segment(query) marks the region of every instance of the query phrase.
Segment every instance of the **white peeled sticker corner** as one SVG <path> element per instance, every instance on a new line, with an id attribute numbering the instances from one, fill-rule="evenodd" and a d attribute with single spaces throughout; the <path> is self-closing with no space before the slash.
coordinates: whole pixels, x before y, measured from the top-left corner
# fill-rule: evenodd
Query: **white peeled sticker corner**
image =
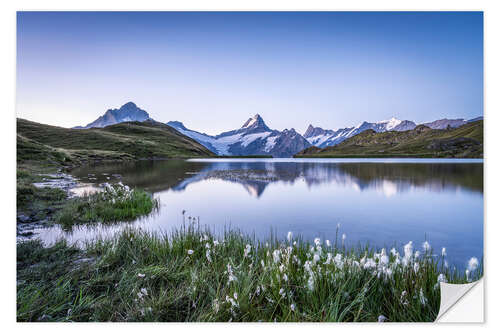
<path id="1" fill-rule="evenodd" d="M 440 309 L 435 322 L 444 323 L 480 323 L 484 322 L 484 280 L 482 277 L 481 279 L 472 283 L 464 284 L 456 284 L 440 283 L 441 294 Z"/>

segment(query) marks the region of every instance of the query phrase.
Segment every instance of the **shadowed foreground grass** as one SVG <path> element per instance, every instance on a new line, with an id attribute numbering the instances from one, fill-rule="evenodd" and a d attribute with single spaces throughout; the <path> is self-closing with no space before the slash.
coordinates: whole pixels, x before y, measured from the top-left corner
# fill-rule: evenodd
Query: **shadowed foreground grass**
<path id="1" fill-rule="evenodd" d="M 445 252 L 435 257 L 429 247 L 417 254 L 409 242 L 400 256 L 396 249 L 390 251 L 361 248 L 346 249 L 335 241 L 331 243 L 317 239 L 311 244 L 289 236 L 287 241 L 272 240 L 262 243 L 233 231 L 228 231 L 220 239 L 192 224 L 169 235 L 151 234 L 139 231 L 126 230 L 112 240 L 97 240 L 85 245 L 83 250 L 69 246 L 63 241 L 45 249 L 39 241 L 28 241 L 17 244 L 17 321 L 383 321 L 433 321 L 438 313 L 440 300 L 438 280 L 461 284 L 482 276 L 482 265 L 475 261 L 467 275 L 448 269 L 445 263 Z"/>
<path id="2" fill-rule="evenodd" d="M 159 204 L 157 199 L 154 199 L 151 195 L 144 191 L 139 189 L 131 189 L 127 186 L 120 183 L 111 185 L 107 184 L 103 191 L 85 195 L 70 200 L 63 208 L 56 217 L 56 222 L 60 224 L 66 229 L 70 229 L 73 225 L 95 223 L 110 223 L 122 221 L 129 221 L 141 216 L 151 213 L 153 209 L 157 209 Z"/>

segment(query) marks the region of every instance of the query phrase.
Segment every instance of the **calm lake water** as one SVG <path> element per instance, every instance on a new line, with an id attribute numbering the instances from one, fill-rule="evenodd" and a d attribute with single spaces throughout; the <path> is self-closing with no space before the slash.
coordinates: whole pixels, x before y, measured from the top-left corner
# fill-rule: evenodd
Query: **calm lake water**
<path id="1" fill-rule="evenodd" d="M 82 182 L 92 186 L 100 183 L 121 181 L 129 186 L 142 188 L 154 193 L 161 203 L 160 210 L 152 215 L 134 222 L 105 227 L 80 227 L 66 233 L 57 226 L 36 231 L 43 240 L 49 244 L 62 236 L 72 241 L 92 240 L 97 235 L 108 238 L 125 227 L 135 227 L 150 231 L 168 231 L 180 227 L 183 222 L 182 210 L 186 210 L 186 216 L 200 217 L 200 223 L 219 233 L 228 225 L 253 234 L 260 239 L 266 239 L 273 231 L 279 238 L 285 238 L 288 231 L 307 239 L 318 238 L 334 240 L 337 224 L 341 224 L 339 237 L 345 232 L 347 246 L 367 243 L 379 247 L 396 245 L 401 253 L 404 244 L 411 240 L 419 250 L 423 241 L 427 239 L 438 254 L 446 246 L 450 264 L 462 267 L 471 256 L 483 257 L 483 160 L 433 159 L 192 159 L 194 160 L 146 161 L 123 164 L 106 164 L 76 169 L 71 173 Z"/>

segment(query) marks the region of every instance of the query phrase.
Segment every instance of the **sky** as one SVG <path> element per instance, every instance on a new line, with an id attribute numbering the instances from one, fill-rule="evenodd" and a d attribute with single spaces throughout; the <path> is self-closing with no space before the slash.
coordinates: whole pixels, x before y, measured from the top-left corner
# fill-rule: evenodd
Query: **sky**
<path id="1" fill-rule="evenodd" d="M 117 108 L 131 100 L 157 121 L 181 120 L 188 128 L 212 134 L 241 127 L 248 118 L 259 113 L 271 129 L 294 128 L 303 134 L 309 124 L 329 129 L 354 126 L 363 121 L 380 121 L 393 117 L 412 120 L 418 123 L 444 118 L 472 118 L 483 115 L 483 12 L 17 12 L 17 75 L 16 112 L 18 117 L 47 124 L 68 127 L 87 124 L 111 108 Z"/>

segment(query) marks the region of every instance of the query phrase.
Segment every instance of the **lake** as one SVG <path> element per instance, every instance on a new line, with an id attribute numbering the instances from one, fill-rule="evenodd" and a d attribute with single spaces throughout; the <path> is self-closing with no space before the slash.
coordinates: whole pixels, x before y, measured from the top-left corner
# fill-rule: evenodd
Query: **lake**
<path id="1" fill-rule="evenodd" d="M 64 232 L 58 226 L 36 230 L 37 235 L 48 245 L 62 236 L 72 242 L 92 239 L 97 236 L 108 237 L 128 226 L 150 231 L 168 231 L 180 227 L 189 216 L 200 218 L 200 222 L 216 232 L 221 232 L 228 226 L 253 234 L 259 239 L 266 239 L 273 233 L 284 240 L 288 231 L 309 240 L 318 237 L 334 242 L 338 223 L 340 225 L 339 238 L 345 233 L 347 246 L 370 244 L 379 247 L 397 246 L 401 253 L 403 245 L 412 240 L 416 249 L 422 250 L 421 243 L 428 239 L 436 253 L 441 253 L 441 247 L 446 247 L 450 264 L 463 268 L 470 256 L 483 257 L 483 160 L 458 159 L 236 159 L 231 158 L 154 161 L 88 166 L 73 170 L 72 174 L 88 188 L 104 182 L 122 182 L 132 187 L 142 188 L 153 193 L 160 201 L 159 212 L 133 222 L 104 227 L 77 227 L 71 232 Z"/>

